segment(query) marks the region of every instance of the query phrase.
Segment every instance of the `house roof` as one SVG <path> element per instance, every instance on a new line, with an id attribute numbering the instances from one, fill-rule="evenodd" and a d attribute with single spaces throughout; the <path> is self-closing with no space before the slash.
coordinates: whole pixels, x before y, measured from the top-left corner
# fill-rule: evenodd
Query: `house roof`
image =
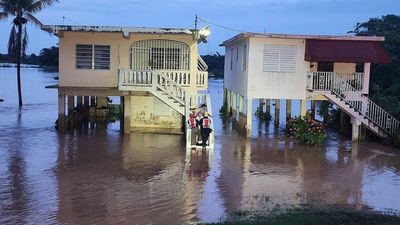
<path id="1" fill-rule="evenodd" d="M 244 38 L 271 38 L 292 39 L 305 39 L 326 40 L 343 40 L 364 41 L 384 41 L 385 39 L 384 37 L 378 36 L 360 36 L 340 35 L 342 36 L 334 35 L 315 35 L 283 34 L 261 33 L 257 33 L 245 32 L 237 35 L 223 42 L 220 46 L 225 46 L 238 40 Z"/>
<path id="2" fill-rule="evenodd" d="M 60 25 L 42 25 L 41 29 L 52 33 L 58 35 L 60 31 L 64 31 L 87 32 L 122 32 L 124 36 L 129 36 L 130 33 L 140 33 L 161 34 L 188 34 L 192 35 L 194 31 L 190 29 L 172 28 L 156 28 L 138 27 L 134 27 L 112 26 L 82 26 Z"/>

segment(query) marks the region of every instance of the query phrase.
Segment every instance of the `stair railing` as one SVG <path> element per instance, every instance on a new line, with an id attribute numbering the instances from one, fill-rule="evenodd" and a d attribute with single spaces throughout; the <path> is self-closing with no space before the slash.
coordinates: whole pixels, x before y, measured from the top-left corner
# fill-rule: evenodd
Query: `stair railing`
<path id="1" fill-rule="evenodd" d="M 178 102 L 183 105 L 185 105 L 185 101 L 187 97 L 186 94 L 187 96 L 185 89 L 180 85 L 173 80 L 162 73 L 158 72 L 152 71 L 153 85 L 154 83 L 155 87 L 161 90 L 169 96 Z"/>
<path id="2" fill-rule="evenodd" d="M 344 101 L 357 111 L 367 118 L 376 125 L 391 135 L 395 135 L 399 131 L 400 123 L 399 121 L 367 97 L 360 94 L 362 101 L 356 101 L 348 97 L 356 92 L 361 93 L 351 85 L 345 80 L 338 76 L 333 73 L 315 72 L 308 72 L 307 75 L 308 82 L 307 83 L 307 88 L 312 90 L 319 91 L 329 91 L 331 92 Z"/>

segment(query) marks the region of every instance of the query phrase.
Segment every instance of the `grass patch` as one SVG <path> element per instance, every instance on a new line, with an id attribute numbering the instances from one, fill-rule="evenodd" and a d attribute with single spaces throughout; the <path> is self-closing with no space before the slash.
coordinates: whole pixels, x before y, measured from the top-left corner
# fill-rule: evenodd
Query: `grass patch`
<path id="1" fill-rule="evenodd" d="M 210 223 L 217 225 L 256 225 L 260 224 L 267 225 L 391 225 L 400 224 L 400 217 L 396 215 L 385 214 L 377 212 L 365 211 L 356 211 L 348 209 L 339 208 L 319 209 L 311 209 L 295 208 L 284 213 L 272 215 L 252 217 L 246 216 L 246 213 L 239 213 L 231 219 L 229 220 L 217 223 Z"/>

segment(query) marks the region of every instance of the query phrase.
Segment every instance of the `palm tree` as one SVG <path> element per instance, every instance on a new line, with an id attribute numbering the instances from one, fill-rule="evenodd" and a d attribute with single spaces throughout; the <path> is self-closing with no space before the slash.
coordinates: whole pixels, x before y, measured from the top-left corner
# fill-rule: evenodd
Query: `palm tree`
<path id="1" fill-rule="evenodd" d="M 41 27 L 42 23 L 33 15 L 43 9 L 44 7 L 49 6 L 58 1 L 59 0 L 0 0 L 0 20 L 5 19 L 9 17 L 14 17 L 12 22 L 12 26 L 9 38 L 8 47 L 8 54 L 11 60 L 17 64 L 17 75 L 18 91 L 19 105 L 21 108 L 22 104 L 21 81 L 20 75 L 21 59 L 25 52 L 28 42 L 28 36 L 26 30 L 26 24 L 29 22 L 37 26 L 37 27 Z"/>

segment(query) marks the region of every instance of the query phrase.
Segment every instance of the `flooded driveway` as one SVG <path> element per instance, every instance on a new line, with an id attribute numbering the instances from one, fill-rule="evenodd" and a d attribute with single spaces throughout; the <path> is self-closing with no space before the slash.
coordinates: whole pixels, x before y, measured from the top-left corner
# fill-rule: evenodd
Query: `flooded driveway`
<path id="1" fill-rule="evenodd" d="M 400 198 L 400 151 L 374 143 L 365 142 L 355 143 L 330 131 L 329 139 L 323 146 L 310 147 L 283 136 L 280 128 L 276 128 L 271 124 L 260 123 L 254 118 L 252 139 L 247 139 L 237 133 L 229 122 L 223 124 L 221 119 L 214 116 L 216 144 L 213 152 L 194 151 L 185 153 L 183 135 L 125 134 L 119 133 L 119 122 L 99 125 L 94 129 L 85 127 L 64 133 L 57 133 L 53 126 L 57 115 L 57 90 L 45 90 L 44 86 L 55 83 L 56 73 L 50 73 L 35 69 L 24 69 L 22 78 L 25 104 L 22 110 L 18 110 L 14 69 L 0 69 L 0 97 L 5 99 L 0 105 L 0 224 L 14 224 L 18 223 L 41 224 L 177 224 L 195 221 L 218 221 L 238 210 L 267 211 L 282 207 L 306 204 L 337 204 L 357 209 L 400 210 L 400 202 L 394 200 Z M 215 116 L 222 104 L 222 80 L 210 79 L 210 86 Z M 281 118 L 285 118 L 283 107 Z"/>

